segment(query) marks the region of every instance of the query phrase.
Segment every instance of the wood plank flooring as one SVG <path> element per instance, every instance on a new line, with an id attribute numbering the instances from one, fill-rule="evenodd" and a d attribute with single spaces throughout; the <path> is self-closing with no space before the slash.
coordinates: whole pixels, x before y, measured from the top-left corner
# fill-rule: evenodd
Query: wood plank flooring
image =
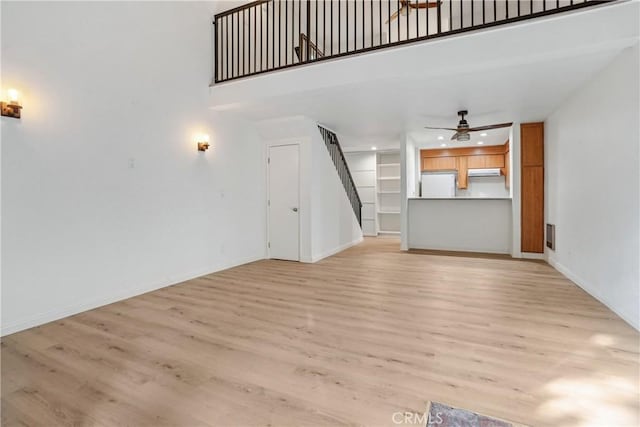
<path id="1" fill-rule="evenodd" d="M 360 245 L 315 264 L 265 260 L 206 276 L 2 338 L 2 425 L 236 426 L 263 425 L 394 425 L 394 412 L 423 412 L 427 401 L 432 400 L 529 425 L 570 426 L 602 425 L 611 427 L 639 425 L 639 334 L 618 317 L 546 264 L 534 262 L 400 252 L 397 239 L 367 239 Z"/>

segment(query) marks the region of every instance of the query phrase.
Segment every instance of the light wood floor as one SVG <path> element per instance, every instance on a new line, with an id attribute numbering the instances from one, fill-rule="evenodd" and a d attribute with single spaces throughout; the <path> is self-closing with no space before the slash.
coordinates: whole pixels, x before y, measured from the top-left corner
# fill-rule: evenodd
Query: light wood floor
<path id="1" fill-rule="evenodd" d="M 260 261 L 174 286 L 2 338 L 2 425 L 293 425 L 394 425 L 392 415 L 399 411 L 423 411 L 426 401 L 433 400 L 530 425 L 570 426 L 601 425 L 610 427 L 639 425 L 639 335 L 631 327 L 546 264 L 534 262 L 401 253 L 396 239 L 368 239 L 362 244 L 314 265 L 270 260 Z"/>

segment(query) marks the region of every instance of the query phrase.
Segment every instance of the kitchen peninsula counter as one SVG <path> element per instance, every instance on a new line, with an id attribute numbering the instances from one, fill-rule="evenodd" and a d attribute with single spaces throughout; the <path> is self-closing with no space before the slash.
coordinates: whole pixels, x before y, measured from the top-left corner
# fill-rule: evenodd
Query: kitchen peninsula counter
<path id="1" fill-rule="evenodd" d="M 409 248 L 416 249 L 481 252 L 507 254 L 511 252 L 512 234 L 512 198 L 454 197 L 456 198 L 409 198 L 408 205 L 408 238 Z"/>

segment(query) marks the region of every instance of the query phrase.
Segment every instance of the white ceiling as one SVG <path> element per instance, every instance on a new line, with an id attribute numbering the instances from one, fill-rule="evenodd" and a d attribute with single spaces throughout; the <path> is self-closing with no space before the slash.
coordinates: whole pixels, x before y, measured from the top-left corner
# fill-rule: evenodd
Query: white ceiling
<path id="1" fill-rule="evenodd" d="M 214 15 L 240 6 L 247 4 L 247 0 L 210 0 L 206 2 Z"/>
<path id="2" fill-rule="evenodd" d="M 369 141 L 373 144 L 384 145 L 384 141 L 398 141 L 402 132 L 410 132 L 416 140 L 422 140 L 435 133 L 424 130 L 424 126 L 455 127 L 459 119 L 456 114 L 460 109 L 469 109 L 468 120 L 471 126 L 508 122 L 531 121 L 543 120 L 569 95 L 614 58 L 617 52 L 608 51 L 577 57 L 567 58 L 484 71 L 465 72 L 461 63 L 462 72 L 432 79 L 412 79 L 365 82 L 274 98 L 244 106 L 238 110 L 244 117 L 254 120 L 270 119 L 287 116 L 304 115 L 328 126 L 335 131 L 356 141 Z M 447 139 L 452 135 L 446 131 Z"/>
<path id="3" fill-rule="evenodd" d="M 383 148 L 391 143 L 397 144 L 402 135 L 407 133 L 422 146 L 437 146 L 450 138 L 452 132 L 426 131 L 423 126 L 455 127 L 459 119 L 455 113 L 463 108 L 469 110 L 468 121 L 472 127 L 496 123 L 543 120 L 570 95 L 609 63 L 623 49 L 637 42 L 637 20 L 627 18 L 629 13 L 638 12 L 638 4 L 623 3 L 598 10 L 564 15 L 547 21 L 535 22 L 469 35 L 465 35 L 362 55 L 351 58 L 310 65 L 213 87 L 211 92 L 212 108 L 237 113 L 250 120 L 261 120 L 298 115 L 303 115 L 326 125 L 343 136 L 343 146 L 369 148 L 373 145 Z M 488 132 L 485 144 L 501 144 L 507 140 L 509 129 Z M 445 141 L 436 140 L 439 135 L 445 136 Z M 558 33 L 558 28 L 565 29 L 566 33 Z M 473 144 L 479 139 L 474 135 Z"/>

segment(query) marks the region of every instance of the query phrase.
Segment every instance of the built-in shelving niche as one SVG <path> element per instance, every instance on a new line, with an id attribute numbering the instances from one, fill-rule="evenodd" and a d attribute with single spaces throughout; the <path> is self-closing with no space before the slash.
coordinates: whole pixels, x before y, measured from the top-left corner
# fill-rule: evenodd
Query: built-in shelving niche
<path id="1" fill-rule="evenodd" d="M 378 233 L 383 234 L 400 234 L 400 182 L 401 184 L 400 156 L 398 151 L 378 152 L 377 154 L 377 215 Z"/>

